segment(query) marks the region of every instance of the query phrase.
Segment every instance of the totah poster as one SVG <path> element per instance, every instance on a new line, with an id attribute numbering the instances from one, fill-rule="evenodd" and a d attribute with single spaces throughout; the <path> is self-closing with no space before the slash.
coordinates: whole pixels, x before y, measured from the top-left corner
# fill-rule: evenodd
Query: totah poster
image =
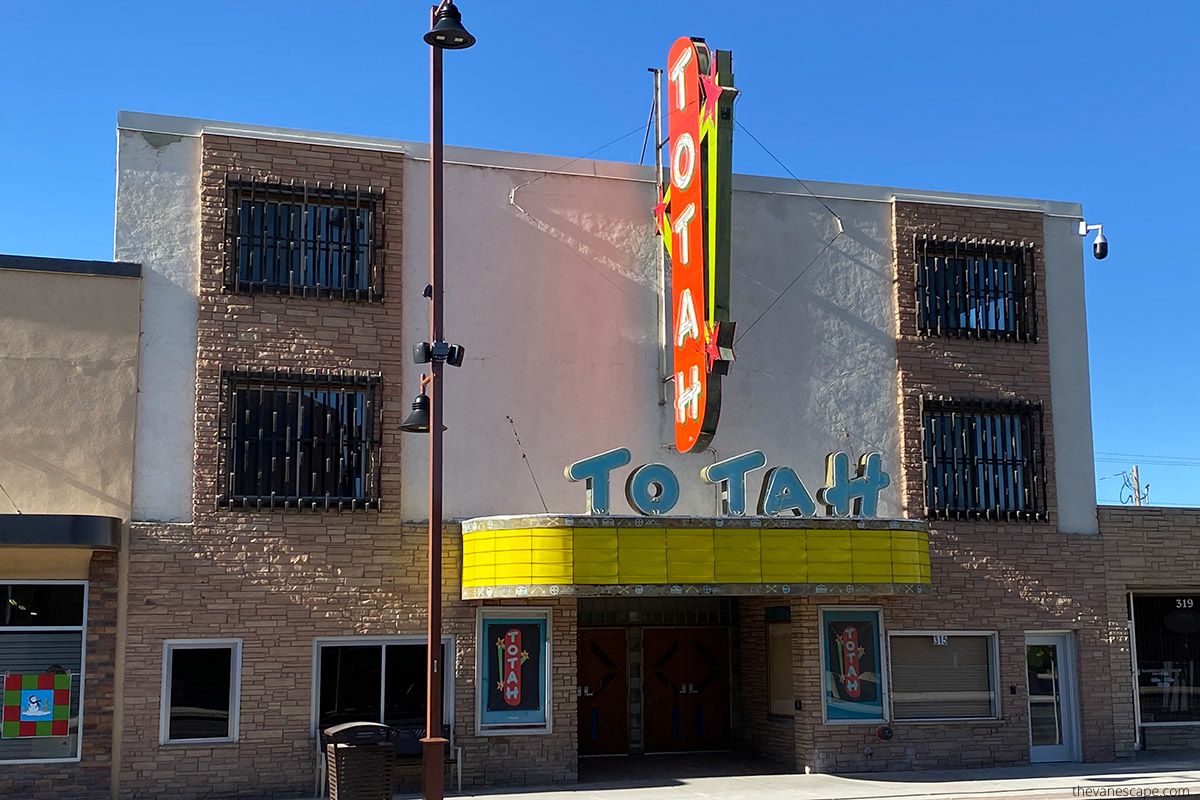
<path id="1" fill-rule="evenodd" d="M 524 617 L 511 619 L 485 618 L 483 622 L 483 635 L 481 640 L 483 697 L 481 723 L 485 727 L 545 727 L 547 723 L 546 696 L 546 619 Z"/>
<path id="2" fill-rule="evenodd" d="M 880 612 L 868 609 L 842 610 L 823 609 L 821 613 L 823 641 L 823 672 L 825 721 L 830 722 L 884 722 L 884 712 Z"/>

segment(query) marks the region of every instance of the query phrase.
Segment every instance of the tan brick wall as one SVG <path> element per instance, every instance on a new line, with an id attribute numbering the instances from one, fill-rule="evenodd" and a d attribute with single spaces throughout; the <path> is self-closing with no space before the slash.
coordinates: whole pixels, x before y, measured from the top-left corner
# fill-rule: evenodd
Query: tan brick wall
<path id="1" fill-rule="evenodd" d="M 889 769 L 972 767 L 1028 763 L 1029 729 L 1024 636 L 1028 632 L 1068 631 L 1074 633 L 1081 700 L 1080 723 L 1084 761 L 1103 761 L 1113 758 L 1108 612 L 1102 546 L 1098 537 L 1064 535 L 1057 532 L 1054 484 L 1053 423 L 1044 282 L 1044 233 L 1040 213 L 897 202 L 894 207 L 897 303 L 897 343 L 902 450 L 902 493 L 906 517 L 923 517 L 925 507 L 920 396 L 930 394 L 968 398 L 1021 399 L 1043 402 L 1048 521 L 1040 522 L 939 521 L 931 525 L 932 596 L 844 598 L 840 602 L 882 606 L 885 630 L 997 632 L 999 652 L 1000 719 L 974 722 L 894 723 L 894 739 L 881 743 L 875 736 L 876 725 L 826 725 L 822 723 L 818 607 L 839 602 L 837 598 L 796 597 L 792 601 L 795 636 L 795 692 L 804 707 L 794 722 L 798 764 L 822 771 L 873 771 Z M 925 233 L 952 238 L 982 238 L 1021 242 L 1034 246 L 1037 274 L 1038 342 L 1026 343 L 919 336 L 917 331 L 914 236 Z"/>
<path id="2" fill-rule="evenodd" d="M 1132 758 L 1136 745 L 1133 674 L 1128 627 L 1128 596 L 1130 592 L 1174 589 L 1200 593 L 1200 511 L 1153 507 L 1101 507 L 1098 511 L 1100 534 L 1103 541 L 1107 582 L 1113 707 L 1117 758 Z M 1200 748 L 1200 728 L 1196 727 L 1144 728 L 1145 750 Z"/>
<path id="3" fill-rule="evenodd" d="M 401 199 L 404 162 L 402 154 L 208 135 L 203 138 L 194 525 L 135 524 L 130 549 L 128 668 L 122 795 L 136 798 L 220 796 L 303 796 L 313 791 L 317 761 L 311 726 L 313 638 L 326 636 L 423 634 L 425 622 L 426 525 L 403 522 L 414 515 L 399 508 L 401 446 L 428 447 L 426 438 L 403 438 L 398 428 L 412 401 L 401 394 L 401 380 L 412 386 L 419 371 L 401 340 Z M 278 368 L 325 373 L 350 369 L 382 375 L 381 510 L 348 512 L 252 512 L 217 508 L 220 371 L 229 368 Z M 221 286 L 226 172 L 275 180 L 317 180 L 383 190 L 387 252 L 384 301 L 373 303 L 223 293 Z M 446 525 L 443 555 L 444 633 L 455 635 L 455 740 L 464 747 L 465 784 L 568 781 L 575 779 L 575 603 L 566 599 L 542 604 L 554 607 L 554 733 L 535 736 L 477 738 L 474 734 L 476 605 L 460 600 L 461 544 L 457 526 Z M 199 747 L 158 744 L 163 641 L 169 638 L 243 638 L 240 742 Z M 418 771 L 406 768 L 403 775 L 415 786 Z"/>
<path id="4" fill-rule="evenodd" d="M 85 670 L 83 704 L 81 760 L 77 763 L 21 764 L 0 764 L 0 797 L 27 800 L 91 800 L 108 797 L 112 760 L 112 753 L 117 615 L 118 558 L 116 552 L 94 552 L 90 564 L 88 578 L 88 622 L 85 634 Z"/>
<path id="5" fill-rule="evenodd" d="M 1094 536 L 1046 536 L 1038 525 L 987 526 L 974 524 L 962 531 L 943 525 L 931 539 L 933 595 L 878 598 L 793 597 L 792 611 L 795 634 L 795 692 L 803 707 L 796 720 L 797 764 L 825 772 L 978 767 L 1028 763 L 1029 735 L 1024 636 L 1026 632 L 1073 631 L 1081 699 L 1080 719 L 1084 761 L 1105 761 L 1113 759 L 1109 640 L 1101 542 Z M 961 631 L 998 633 L 1000 720 L 960 722 L 894 722 L 894 739 L 881 743 L 875 736 L 876 725 L 826 725 L 822 723 L 818 608 L 840 604 L 882 607 L 884 631 Z"/>
<path id="6" fill-rule="evenodd" d="M 905 517 L 921 517 L 925 514 L 920 396 L 929 394 L 976 398 L 1042 401 L 1044 417 L 1046 486 L 1049 531 L 1057 526 L 1048 334 L 1046 313 L 1043 217 L 1040 213 L 901 202 L 894 204 L 899 385 Z M 935 234 L 941 237 L 981 238 L 1030 243 L 1034 247 L 1039 341 L 1029 343 L 922 336 L 917 331 L 914 235 Z"/>

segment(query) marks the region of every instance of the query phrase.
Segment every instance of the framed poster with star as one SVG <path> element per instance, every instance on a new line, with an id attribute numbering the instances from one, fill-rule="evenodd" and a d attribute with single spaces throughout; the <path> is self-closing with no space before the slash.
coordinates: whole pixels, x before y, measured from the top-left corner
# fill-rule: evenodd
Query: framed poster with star
<path id="1" fill-rule="evenodd" d="M 479 611 L 477 675 L 478 679 L 477 730 L 480 734 L 495 733 L 512 734 L 549 732 L 551 723 L 549 708 L 551 661 L 549 609 L 492 608 Z"/>
<path id="2" fill-rule="evenodd" d="M 820 608 L 823 705 L 823 722 L 828 723 L 880 723 L 885 721 L 885 688 L 884 661 L 882 649 L 882 616 L 880 608 L 839 606 Z"/>

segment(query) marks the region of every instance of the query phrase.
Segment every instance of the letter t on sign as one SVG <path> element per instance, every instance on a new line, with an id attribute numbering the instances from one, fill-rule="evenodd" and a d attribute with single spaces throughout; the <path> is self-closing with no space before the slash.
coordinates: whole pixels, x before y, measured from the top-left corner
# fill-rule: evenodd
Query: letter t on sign
<path id="1" fill-rule="evenodd" d="M 610 513 L 610 472 L 614 469 L 628 464 L 631 460 L 631 452 L 625 448 L 617 448 L 568 465 L 564 471 L 565 478 L 573 482 L 585 480 L 588 506 L 587 513 L 602 515 Z"/>
<path id="2" fill-rule="evenodd" d="M 746 472 L 763 467 L 766 461 L 763 451 L 756 450 L 709 465 L 701 470 L 701 477 L 704 482 L 710 484 L 722 484 L 722 492 L 723 514 L 730 516 L 743 516 L 746 512 Z"/>

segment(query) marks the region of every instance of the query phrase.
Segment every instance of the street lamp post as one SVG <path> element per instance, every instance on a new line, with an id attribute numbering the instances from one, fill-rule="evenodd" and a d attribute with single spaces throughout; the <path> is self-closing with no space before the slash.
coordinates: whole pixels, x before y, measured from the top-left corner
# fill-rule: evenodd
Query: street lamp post
<path id="1" fill-rule="evenodd" d="M 441 800 L 444 796 L 444 751 L 447 741 L 442 735 L 442 676 L 443 672 L 441 640 L 442 620 L 442 476 L 443 404 L 442 379 L 446 363 L 461 365 L 463 348 L 445 342 L 443 318 L 443 155 L 442 50 L 447 49 L 466 49 L 476 41 L 462 26 L 460 13 L 450 0 L 444 0 L 431 11 L 431 30 L 424 37 L 431 50 L 430 224 L 430 342 L 418 348 L 419 357 L 430 364 L 430 376 L 422 385 L 428 384 L 430 452 L 428 551 L 427 685 L 426 734 L 423 740 L 423 797 L 427 800 Z"/>

